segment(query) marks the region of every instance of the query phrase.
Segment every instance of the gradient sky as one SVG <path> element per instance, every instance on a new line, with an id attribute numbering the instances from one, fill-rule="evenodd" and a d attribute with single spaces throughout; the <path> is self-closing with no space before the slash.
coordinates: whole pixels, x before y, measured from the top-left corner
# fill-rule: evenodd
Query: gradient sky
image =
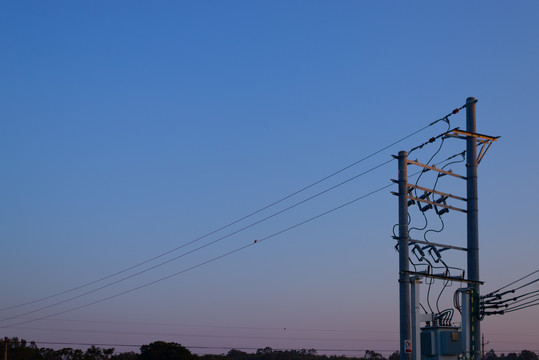
<path id="1" fill-rule="evenodd" d="M 159 340 L 179 342 L 198 353 L 222 353 L 231 348 L 316 348 L 355 356 L 370 348 L 386 355 L 398 348 L 398 258 L 390 232 L 397 219 L 397 200 L 389 188 L 332 213 L 240 251 L 155 284 L 64 314 L 48 317 L 141 286 L 233 251 L 382 187 L 397 175 L 395 161 L 284 213 L 153 270 L 70 301 L 65 300 L 180 255 L 259 220 L 386 161 L 400 150 L 408 150 L 447 129 L 441 122 L 334 177 L 233 226 L 114 278 L 53 298 L 16 308 L 5 309 L 66 291 L 130 267 L 196 239 L 296 191 L 412 133 L 464 104 L 468 96 L 477 97 L 477 127 L 479 133 L 500 136 L 479 167 L 480 267 L 485 291 L 494 290 L 537 269 L 537 229 L 539 194 L 533 187 L 539 175 L 537 156 L 539 88 L 538 1 L 371 2 L 363 1 L 207 1 L 203 2 L 79 1 L 4 1 L 0 3 L 0 159 L 2 164 L 0 214 L 1 261 L 0 336 L 17 336 L 56 348 L 79 343 L 137 345 Z M 483 326 L 487 348 L 502 352 L 539 349 L 539 307 L 484 319 Z M 457 245 L 465 242 L 463 215 L 451 211 L 444 231 L 432 239 Z M 440 153 L 440 161 L 464 149 L 464 144 L 450 139 Z M 426 162 L 439 145 L 433 143 L 413 155 Z M 452 127 L 466 127 L 463 112 L 450 118 Z M 449 306 L 457 283 L 443 293 L 442 303 Z M 462 184 L 446 183 L 447 188 L 464 195 Z M 456 255 L 450 262 L 456 266 L 464 259 Z M 119 352 L 138 349 L 115 346 Z"/>

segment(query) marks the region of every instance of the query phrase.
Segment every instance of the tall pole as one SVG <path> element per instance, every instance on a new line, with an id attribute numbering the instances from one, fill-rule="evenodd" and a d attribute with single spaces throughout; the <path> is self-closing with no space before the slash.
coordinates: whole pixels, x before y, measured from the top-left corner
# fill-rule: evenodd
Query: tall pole
<path id="1" fill-rule="evenodd" d="M 407 194 L 408 190 L 407 175 L 407 155 L 406 151 L 400 151 L 398 157 L 399 171 L 398 175 L 399 197 L 399 299 L 400 321 L 400 360 L 411 360 L 412 356 L 411 349 L 406 349 L 406 343 L 411 344 L 411 309 L 410 290 L 409 263 L 408 215 L 408 211 Z"/>
<path id="2" fill-rule="evenodd" d="M 467 259 L 468 279 L 474 281 L 479 281 L 479 245 L 478 222 L 478 202 L 477 179 L 477 143 L 474 137 L 468 136 L 466 141 L 467 167 L 467 247 Z M 479 295 L 479 285 L 476 283 L 471 286 L 473 289 L 471 300 L 470 322 L 471 326 L 471 358 L 475 360 L 480 360 L 481 339 L 480 323 L 477 316 Z M 466 99 L 466 131 L 476 133 L 476 100 L 473 96 Z"/>
<path id="3" fill-rule="evenodd" d="M 482 342 L 481 346 L 482 352 L 482 360 L 485 360 L 485 347 L 484 334 L 482 334 Z"/>

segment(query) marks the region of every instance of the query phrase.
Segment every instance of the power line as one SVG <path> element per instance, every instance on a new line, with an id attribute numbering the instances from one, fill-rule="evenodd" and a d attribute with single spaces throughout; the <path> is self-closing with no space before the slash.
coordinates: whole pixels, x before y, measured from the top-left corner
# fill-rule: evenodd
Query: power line
<path id="1" fill-rule="evenodd" d="M 238 233 L 274 217 L 311 200 L 319 196 L 337 188 L 349 182 L 367 174 L 395 160 L 392 158 L 361 173 L 345 180 L 331 187 L 317 193 L 309 197 L 290 206 L 235 231 L 187 252 L 138 272 L 125 277 L 110 283 L 80 294 L 46 306 L 16 315 L 10 317 L 4 318 L 0 321 L 5 321 L 14 319 L 48 309 L 88 295 L 142 274 L 200 250 Z M 443 161 L 445 162 L 453 157 L 451 157 Z"/>
<path id="2" fill-rule="evenodd" d="M 357 198 L 325 212 L 318 215 L 296 224 L 285 229 L 277 232 L 271 235 L 261 239 L 258 242 L 264 241 L 281 234 L 288 231 L 305 224 L 321 217 L 331 213 L 342 208 L 352 204 L 364 198 L 374 194 L 389 187 L 393 185 L 393 183 L 389 184 L 371 192 Z"/>
<path id="3" fill-rule="evenodd" d="M 486 308 L 499 307 L 499 305 L 502 305 L 507 307 L 508 305 L 503 305 L 504 304 L 508 302 L 513 302 L 512 304 L 518 303 L 525 300 L 538 296 L 539 296 L 539 290 L 535 290 L 512 298 L 504 300 L 500 298 L 502 297 L 491 300 L 488 300 L 484 301 L 485 306 Z"/>
<path id="4" fill-rule="evenodd" d="M 286 336 L 268 336 L 267 334 L 261 335 L 244 335 L 228 333 L 226 334 L 214 334 L 178 333 L 150 332 L 125 331 L 109 330 L 100 329 L 96 330 L 66 329 L 35 328 L 17 328 L 19 329 L 23 329 L 39 331 L 45 331 L 49 332 L 54 331 L 59 332 L 82 333 L 112 334 L 135 335 L 148 335 L 166 337 L 189 338 L 210 338 L 223 339 L 230 338 L 256 340 L 299 340 L 297 341 L 348 342 L 366 341 L 375 342 L 393 342 L 395 339 L 367 339 L 355 337 L 344 338 L 342 337 L 337 338 L 321 337 Z"/>
<path id="5" fill-rule="evenodd" d="M 452 111 L 452 112 L 444 117 L 434 121 L 427 125 L 397 140 L 350 164 L 300 189 L 252 212 L 242 217 L 212 231 L 179 246 L 146 260 L 114 273 L 61 292 L 16 305 L 11 306 L 0 309 L 0 311 L 5 311 L 40 302 L 75 291 L 106 280 L 136 268 L 163 257 L 169 254 L 210 236 L 257 214 L 284 201 L 317 185 L 374 156 L 432 126 L 441 121 L 446 121 L 449 116 L 458 113 L 458 111 L 466 106 L 466 104 L 461 107 Z"/>
<path id="6" fill-rule="evenodd" d="M 105 343 L 107 344 L 101 343 L 93 343 L 71 342 L 60 342 L 40 341 L 31 341 L 37 344 L 54 345 L 68 345 L 89 346 L 104 346 L 125 347 L 139 347 L 143 345 L 135 344 L 115 344 Z"/>
<path id="7" fill-rule="evenodd" d="M 37 344 L 52 345 L 66 345 L 87 346 L 110 347 L 140 347 L 146 344 L 128 344 L 106 343 L 93 343 L 71 342 L 60 342 L 38 341 L 32 341 Z M 185 345 L 181 345 L 189 349 L 197 349 L 220 350 L 226 349 L 235 350 L 258 350 L 262 348 L 258 347 L 229 346 L 199 346 Z M 372 349 L 313 349 L 321 352 L 363 352 L 368 350 L 378 352 L 393 352 L 397 350 L 391 349 Z M 273 351 L 299 351 L 304 349 L 273 348 L 272 348 Z"/>
<path id="8" fill-rule="evenodd" d="M 510 291 L 513 292 L 514 292 L 528 286 L 533 284 L 537 282 L 539 282 L 539 278 L 536 279 L 527 283 L 516 288 Z"/>
<path id="9" fill-rule="evenodd" d="M 539 305 L 539 299 L 534 299 L 536 300 L 529 301 L 514 307 L 510 307 L 507 309 L 503 311 L 506 313 L 508 313 L 520 310 L 531 307 Z"/>
<path id="10" fill-rule="evenodd" d="M 539 290 L 534 291 L 530 292 L 519 296 L 512 299 L 514 302 L 513 304 L 517 303 L 539 296 Z"/>
<path id="11" fill-rule="evenodd" d="M 90 346 L 105 347 L 140 347 L 148 344 L 129 344 L 107 343 L 98 343 L 76 342 L 62 342 L 40 341 L 32 341 L 37 344 L 52 345 Z M 194 346 L 181 344 L 188 349 L 197 349 L 220 350 L 226 349 L 235 350 L 258 350 L 262 348 L 258 347 L 228 346 Z M 378 352 L 393 352 L 398 350 L 392 349 L 373 349 L 369 348 L 363 349 L 337 349 L 333 348 L 329 349 L 321 348 L 317 348 L 316 351 L 323 352 L 363 352 L 368 350 Z M 522 351 L 522 349 L 518 350 L 512 349 L 496 349 L 495 352 L 513 352 L 517 353 Z M 296 351 L 304 349 L 273 348 L 271 348 L 275 351 Z M 529 350 L 538 353 L 539 349 Z"/>
<path id="12" fill-rule="evenodd" d="M 503 300 L 502 297 L 506 295 L 511 293 L 515 293 L 516 291 L 531 285 L 537 282 L 539 282 L 539 278 L 531 281 L 514 289 L 505 291 L 501 293 L 492 293 L 486 296 L 481 298 L 483 309 L 506 307 L 504 308 L 508 308 L 514 304 L 504 304 L 507 302 L 514 301 L 517 303 L 523 300 L 515 301 L 520 298 L 538 292 L 536 291 L 529 292 L 509 299 Z M 486 315 L 501 314 L 512 311 L 507 310 L 503 310 L 490 313 L 485 313 Z M 533 295 L 527 298 L 532 298 L 537 295 Z M 490 300 L 484 300 L 486 299 L 492 299 Z M 515 309 L 517 310 L 521 308 Z"/>
<path id="13" fill-rule="evenodd" d="M 531 276 L 539 272 L 539 269 L 538 269 L 502 287 L 495 291 L 489 293 L 481 298 L 481 312 L 485 315 L 501 315 L 521 310 L 539 305 L 538 295 L 539 290 L 532 291 L 507 299 L 502 299 L 505 295 L 517 292 L 517 291 L 539 282 L 539 278 L 530 281 L 513 289 L 500 292 L 510 286 L 514 285 Z M 491 309 L 501 309 L 503 310 L 499 310 L 491 311 Z"/>
<path id="14" fill-rule="evenodd" d="M 18 326 L 29 323 L 50 318 L 103 302 L 132 292 L 160 282 L 179 275 L 202 266 L 233 254 L 252 246 L 272 238 L 286 232 L 310 222 L 345 207 L 394 185 L 390 182 L 389 184 L 356 198 L 341 205 L 305 220 L 301 222 L 274 233 L 259 240 L 255 240 L 252 242 L 220 255 L 182 270 L 135 287 L 107 297 L 103 298 L 78 306 L 52 314 L 33 319 L 28 320 L 13 324 L 0 326 L 0 328 L 4 328 Z M 11 318 L 5 319 L 10 321 Z"/>
<path id="15" fill-rule="evenodd" d="M 0 321 L 6 321 L 18 318 L 45 310 L 80 298 L 91 294 L 127 280 L 174 261 L 196 252 L 216 243 L 239 233 L 283 213 L 309 201 L 319 196 L 337 188 L 349 182 L 367 174 L 395 160 L 392 158 L 357 175 L 343 181 L 335 185 L 281 210 L 268 216 L 212 241 L 172 258 L 150 267 L 125 277 L 75 296 L 29 311 L 5 318 Z"/>
<path id="16" fill-rule="evenodd" d="M 536 270 L 512 282 L 500 288 L 499 289 L 489 293 L 490 294 L 488 294 L 484 296 L 487 297 L 491 296 L 496 293 L 514 284 L 531 276 L 539 272 L 539 269 Z"/>
<path id="17" fill-rule="evenodd" d="M 337 329 L 304 328 L 274 327 L 246 326 L 234 326 L 212 325 L 181 324 L 169 323 L 136 322 L 134 321 L 117 321 L 70 319 L 51 319 L 48 321 L 79 323 L 101 324 L 118 325 L 156 326 L 165 327 L 185 327 L 198 328 L 221 329 L 254 330 L 268 330 L 277 331 L 300 332 L 347 333 L 380 333 L 384 334 L 393 333 L 397 333 L 396 331 L 388 330 L 359 330 Z M 21 329 L 35 329 L 31 328 L 25 327 Z"/>

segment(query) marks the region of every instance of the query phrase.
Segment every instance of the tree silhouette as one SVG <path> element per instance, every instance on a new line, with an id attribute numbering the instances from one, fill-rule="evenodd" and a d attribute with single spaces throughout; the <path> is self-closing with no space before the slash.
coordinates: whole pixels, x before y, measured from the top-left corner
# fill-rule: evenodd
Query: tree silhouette
<path id="1" fill-rule="evenodd" d="M 141 353 L 138 359 L 143 360 L 190 360 L 194 358 L 194 357 L 188 349 L 177 343 L 171 342 L 156 341 L 148 345 L 144 345 L 140 347 Z"/>

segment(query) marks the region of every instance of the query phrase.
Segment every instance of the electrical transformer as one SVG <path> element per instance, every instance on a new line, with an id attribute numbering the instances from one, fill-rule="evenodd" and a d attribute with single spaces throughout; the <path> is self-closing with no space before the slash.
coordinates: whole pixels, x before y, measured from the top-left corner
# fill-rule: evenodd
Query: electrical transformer
<path id="1" fill-rule="evenodd" d="M 461 333 L 457 327 L 447 326 L 429 326 L 421 328 L 421 356 L 422 360 L 457 360 L 458 356 L 464 352 L 464 341 Z"/>

